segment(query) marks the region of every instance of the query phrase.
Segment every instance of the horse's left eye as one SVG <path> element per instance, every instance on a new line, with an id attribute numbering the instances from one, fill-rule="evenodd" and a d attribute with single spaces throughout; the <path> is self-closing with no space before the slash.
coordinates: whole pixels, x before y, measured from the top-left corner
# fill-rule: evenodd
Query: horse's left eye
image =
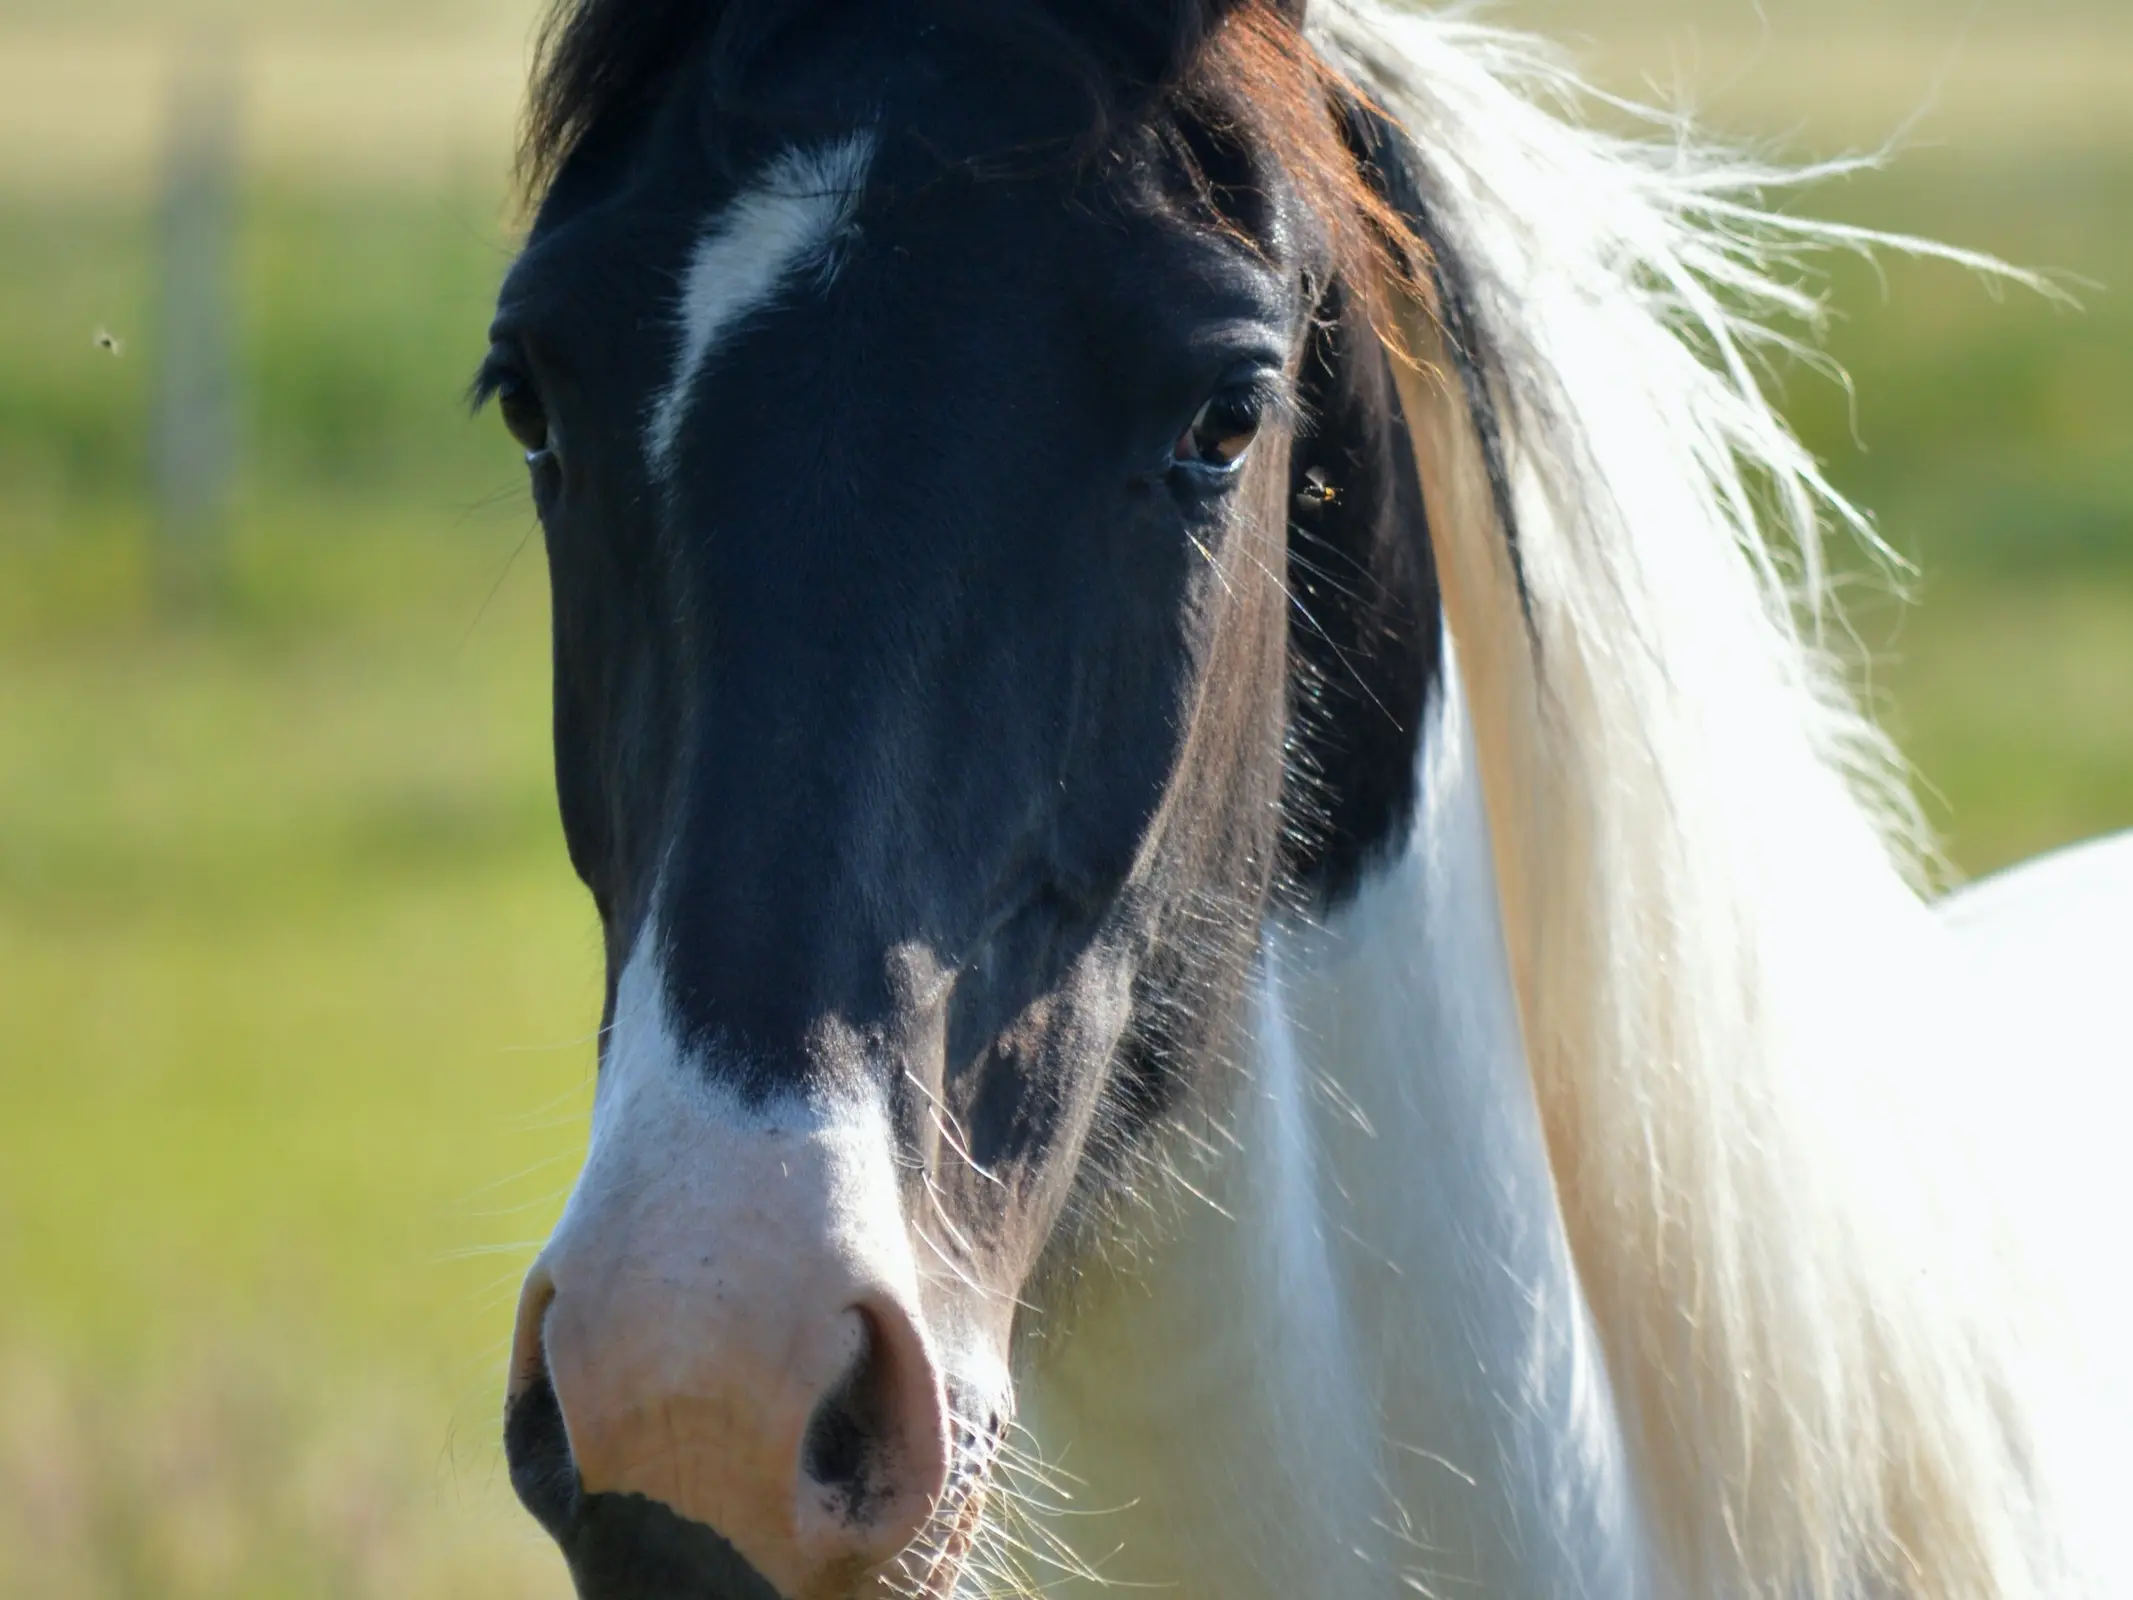
<path id="1" fill-rule="evenodd" d="M 529 460 L 546 454 L 551 449 L 550 428 L 546 411 L 532 385 L 520 379 L 508 378 L 500 384 L 496 393 L 497 408 L 508 430 L 526 453 Z"/>
<path id="2" fill-rule="evenodd" d="M 1241 388 L 1222 391 L 1208 400 L 1176 442 L 1173 452 L 1173 463 L 1223 475 L 1238 470 L 1264 424 L 1265 398 L 1254 389 Z"/>

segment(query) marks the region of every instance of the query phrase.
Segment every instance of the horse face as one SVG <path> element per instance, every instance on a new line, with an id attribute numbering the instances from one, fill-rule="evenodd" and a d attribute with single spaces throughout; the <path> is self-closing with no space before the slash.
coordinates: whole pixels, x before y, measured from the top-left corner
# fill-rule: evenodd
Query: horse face
<path id="1" fill-rule="evenodd" d="M 1040 1260 L 1143 1128 L 1185 1093 L 1177 1063 L 1217 1058 L 1282 845 L 1289 413 L 1321 266 L 1304 213 L 1277 175 L 1219 139 L 1152 123 L 1126 128 L 1097 159 L 1055 157 L 1061 86 L 940 29 L 882 27 L 759 63 L 750 118 L 707 119 L 688 68 L 665 100 L 588 141 L 562 176 L 504 293 L 485 380 L 527 450 L 552 568 L 558 790 L 571 855 L 601 910 L 610 975 L 589 1159 L 521 1303 L 507 1435 L 515 1484 L 564 1547 L 583 1593 L 844 1595 L 949 1584 L 1010 1402 L 1009 1337 Z"/>

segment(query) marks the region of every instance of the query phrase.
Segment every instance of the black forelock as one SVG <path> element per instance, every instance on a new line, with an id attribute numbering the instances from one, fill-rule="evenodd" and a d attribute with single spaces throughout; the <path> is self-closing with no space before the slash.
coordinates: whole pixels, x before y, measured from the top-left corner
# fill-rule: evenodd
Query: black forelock
<path id="1" fill-rule="evenodd" d="M 657 99 L 683 62 L 706 69 L 716 109 L 746 116 L 750 74 L 772 44 L 803 23 L 820 25 L 838 14 L 879 16 L 889 0 L 556 0 L 543 28 L 520 156 L 520 177 L 531 194 L 546 188 L 583 141 L 604 122 Z M 900 0 L 913 19 L 980 28 L 1035 66 L 1054 72 L 1079 92 L 1089 111 L 1087 131 L 1096 134 L 1131 118 L 1137 108 L 1182 82 L 1223 19 L 1256 0 Z M 1269 9 L 1290 10 L 1278 0 Z"/>

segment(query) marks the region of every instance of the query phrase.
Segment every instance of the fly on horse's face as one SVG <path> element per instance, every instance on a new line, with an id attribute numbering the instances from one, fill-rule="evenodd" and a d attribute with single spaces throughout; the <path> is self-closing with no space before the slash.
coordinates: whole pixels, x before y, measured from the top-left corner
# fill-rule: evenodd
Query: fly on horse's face
<path id="1" fill-rule="evenodd" d="M 1335 236 L 1254 130 L 1253 106 L 1204 75 L 1180 88 L 1184 28 L 1106 25 L 1032 5 L 1015 26 L 950 5 L 743 8 L 667 40 L 643 82 L 586 120 L 504 290 L 483 381 L 526 451 L 553 574 L 557 780 L 570 852 L 603 917 L 609 970 L 600 1085 L 585 1172 L 522 1300 L 507 1434 L 514 1480 L 590 1595 L 848 1595 L 951 1585 L 1007 1415 L 1017 1321 L 1042 1316 L 1132 1164 L 1177 1113 L 1212 1093 L 1269 894 L 1338 895 L 1403 814 L 1433 627 L 1428 562 L 1386 531 L 1420 516 L 1381 352 L 1340 285 Z M 1324 604 L 1291 611 L 1290 580 Z"/>

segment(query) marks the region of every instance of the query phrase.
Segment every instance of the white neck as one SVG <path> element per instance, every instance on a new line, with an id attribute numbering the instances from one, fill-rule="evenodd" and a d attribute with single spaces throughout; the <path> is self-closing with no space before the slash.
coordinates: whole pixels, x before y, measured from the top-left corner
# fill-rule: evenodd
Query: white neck
<path id="1" fill-rule="evenodd" d="M 1566 1243 L 1519 1033 L 1469 725 L 1447 643 L 1447 674 L 1426 726 L 1418 814 L 1410 847 L 1323 929 L 1268 928 L 1247 1061 L 1222 1149 L 1178 1161 L 1177 1194 L 1117 1277 L 1096 1277 L 1053 1350 L 1040 1350 L 1023 1384 L 1023 1418 L 1080 1514 L 1051 1525 L 1103 1579 L 1193 1596 L 1651 1596 L 1657 1582 L 1608 1381 Z"/>

